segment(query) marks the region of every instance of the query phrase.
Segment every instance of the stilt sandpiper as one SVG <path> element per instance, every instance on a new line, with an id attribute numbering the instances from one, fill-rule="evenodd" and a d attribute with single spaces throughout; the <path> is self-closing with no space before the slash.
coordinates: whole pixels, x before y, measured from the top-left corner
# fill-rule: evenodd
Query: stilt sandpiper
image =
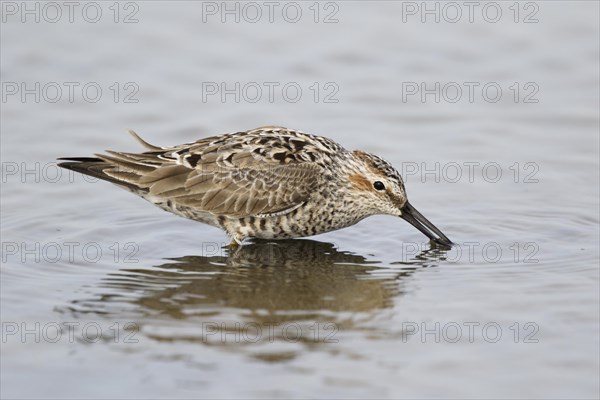
<path id="1" fill-rule="evenodd" d="M 194 142 L 170 147 L 159 147 L 147 143 L 134 132 L 129 132 L 148 150 L 142 153 L 131 153 L 111 151 L 91 158 L 61 158 L 61 167 L 105 180 L 126 188 L 163 209 L 182 216 L 224 229 L 232 239 L 232 245 L 239 244 L 246 238 L 281 239 L 309 236 L 348 227 L 371 215 L 384 214 L 400 217 L 409 222 L 435 243 L 449 246 L 452 242 L 408 202 L 402 177 L 388 162 L 377 156 L 360 150 L 348 151 L 332 140 L 283 127 L 267 126 L 247 131 L 204 138 Z"/>

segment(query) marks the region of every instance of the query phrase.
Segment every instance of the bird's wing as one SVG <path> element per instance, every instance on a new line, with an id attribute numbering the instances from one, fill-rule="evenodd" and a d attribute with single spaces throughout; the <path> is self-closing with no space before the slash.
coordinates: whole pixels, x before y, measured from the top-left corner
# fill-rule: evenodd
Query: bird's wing
<path id="1" fill-rule="evenodd" d="M 194 208 L 201 211 L 238 217 L 283 214 L 291 211 L 303 204 L 315 190 L 323 174 L 323 166 L 342 147 L 327 139 L 277 127 L 265 127 L 246 132 L 217 136 L 178 146 L 165 148 L 150 145 L 138 138 L 150 151 L 141 154 L 108 151 L 108 155 L 96 155 L 114 168 L 103 168 L 104 173 L 112 178 L 146 191 L 152 196 L 169 199 L 176 204 Z"/>

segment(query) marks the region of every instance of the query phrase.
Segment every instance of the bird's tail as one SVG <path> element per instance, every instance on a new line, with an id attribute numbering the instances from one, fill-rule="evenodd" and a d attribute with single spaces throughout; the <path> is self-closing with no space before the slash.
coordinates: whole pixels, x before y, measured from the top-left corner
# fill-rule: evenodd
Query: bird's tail
<path id="1" fill-rule="evenodd" d="M 112 155 L 96 154 L 97 157 L 67 157 L 58 159 L 60 167 L 110 182 L 135 191 L 146 190 L 146 188 L 141 188 L 138 182 L 140 176 L 144 173 L 155 169 L 159 165 L 153 165 L 156 160 L 156 154 L 164 152 L 165 149 L 160 147 L 149 144 L 139 137 L 132 129 L 128 132 L 145 147 L 151 151 L 150 152 L 138 154 L 106 151 Z"/>
<path id="2" fill-rule="evenodd" d="M 90 176 L 113 183 L 131 190 L 140 190 L 137 186 L 117 178 L 106 173 L 107 170 L 114 170 L 115 166 L 114 165 L 99 158 L 91 157 L 67 157 L 57 159 L 64 162 L 58 162 L 58 166 L 70 170 L 86 175 Z"/>

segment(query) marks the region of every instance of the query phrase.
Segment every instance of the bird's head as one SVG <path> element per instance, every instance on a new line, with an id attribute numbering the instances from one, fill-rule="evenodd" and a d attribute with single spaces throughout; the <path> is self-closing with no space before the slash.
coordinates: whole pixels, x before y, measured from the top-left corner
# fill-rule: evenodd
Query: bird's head
<path id="1" fill-rule="evenodd" d="M 348 178 L 355 192 L 361 196 L 362 200 L 369 203 L 369 209 L 375 214 L 382 214 L 399 216 L 414 226 L 435 243 L 448 246 L 453 242 L 413 207 L 408 201 L 403 180 L 397 170 L 388 162 L 376 155 L 357 150 L 352 153 L 358 162 L 358 169 L 349 175 Z"/>

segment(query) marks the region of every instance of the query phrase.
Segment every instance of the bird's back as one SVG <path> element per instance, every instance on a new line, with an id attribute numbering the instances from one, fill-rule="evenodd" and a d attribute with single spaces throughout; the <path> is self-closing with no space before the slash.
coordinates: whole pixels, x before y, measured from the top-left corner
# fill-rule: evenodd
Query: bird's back
<path id="1" fill-rule="evenodd" d="M 97 158 L 70 158 L 60 166 L 109 181 L 125 187 L 165 209 L 181 214 L 180 210 L 186 210 L 185 216 L 190 217 L 189 210 L 232 218 L 277 215 L 297 207 L 307 200 L 318 184 L 323 174 L 340 154 L 346 152 L 340 145 L 329 139 L 281 127 L 269 127 L 205 138 L 195 142 L 169 147 L 158 147 L 144 141 L 132 131 L 130 132 L 149 150 L 142 153 L 132 153 L 109 151 L 105 154 L 97 154 Z"/>

